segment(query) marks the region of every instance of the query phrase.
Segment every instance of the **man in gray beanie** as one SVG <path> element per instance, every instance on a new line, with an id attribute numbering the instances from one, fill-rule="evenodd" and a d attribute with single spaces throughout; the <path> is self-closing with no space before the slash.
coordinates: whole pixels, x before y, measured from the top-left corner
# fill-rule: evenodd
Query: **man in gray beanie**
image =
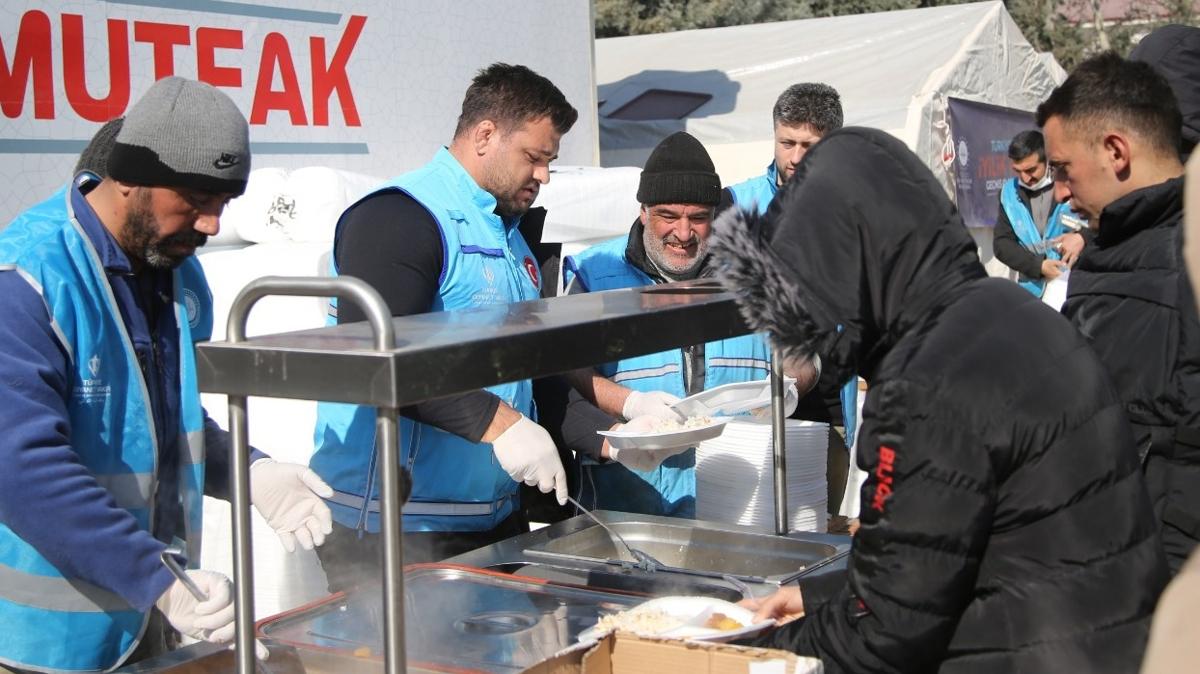
<path id="1" fill-rule="evenodd" d="M 582 471 L 580 502 L 591 507 L 667 516 L 695 517 L 695 450 L 689 446 L 650 450 L 614 448 L 594 431 L 624 426 L 625 430 L 651 431 L 665 420 L 681 420 L 671 406 L 682 398 L 719 385 L 762 379 L 769 375 L 769 350 L 762 337 L 751 335 L 632 358 L 573 373 L 570 378 L 578 393 L 572 393 L 563 430 L 564 440 L 580 455 Z M 649 285 L 711 276 L 707 244 L 714 212 L 721 195 L 720 179 L 703 144 L 684 131 L 666 137 L 652 152 L 642 172 L 637 195 L 641 211 L 627 235 L 596 245 L 564 260 L 564 280 L 569 294 Z"/>
<path id="2" fill-rule="evenodd" d="M 0 381 L 0 426 L 5 432 L 0 447 L 0 599 L 0 671 L 101 671 L 156 655 L 177 645 L 180 634 L 217 643 L 233 639 L 232 583 L 222 574 L 195 569 L 186 572 L 208 597 L 198 601 L 162 563 L 166 551 L 194 569 L 198 562 L 202 495 L 227 495 L 229 437 L 204 413 L 197 390 L 193 342 L 210 338 L 213 318 L 210 293 L 194 251 L 218 231 L 223 205 L 245 189 L 250 163 L 248 125 L 233 101 L 210 85 L 171 76 L 154 84 L 126 115 L 107 158 L 107 176 L 70 182 L 53 196 L 19 215 L 0 235 Z M 330 526 L 330 513 L 319 496 L 331 491 L 305 466 L 275 462 L 257 452 L 251 470 L 251 499 L 287 547 L 319 545 Z"/>

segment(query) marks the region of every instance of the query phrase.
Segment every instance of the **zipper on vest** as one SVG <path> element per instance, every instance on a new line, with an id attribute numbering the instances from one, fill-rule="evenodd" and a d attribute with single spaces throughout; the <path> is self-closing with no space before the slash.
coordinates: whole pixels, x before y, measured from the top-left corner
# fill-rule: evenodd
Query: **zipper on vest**
<path id="1" fill-rule="evenodd" d="M 704 360 L 704 344 L 685 347 L 681 348 L 683 363 L 683 389 L 685 396 L 690 396 L 705 390 L 706 371 Z"/>

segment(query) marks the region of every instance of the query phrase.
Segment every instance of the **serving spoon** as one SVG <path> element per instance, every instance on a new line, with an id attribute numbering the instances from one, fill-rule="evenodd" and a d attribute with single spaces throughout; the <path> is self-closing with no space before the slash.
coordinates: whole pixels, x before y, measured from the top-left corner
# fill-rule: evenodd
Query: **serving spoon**
<path id="1" fill-rule="evenodd" d="M 591 512 L 575 499 L 568 495 L 567 500 L 601 527 L 613 538 L 619 542 L 637 562 L 637 567 L 648 572 L 652 572 L 667 566 L 649 554 L 628 544 L 623 537 L 604 523 Z"/>

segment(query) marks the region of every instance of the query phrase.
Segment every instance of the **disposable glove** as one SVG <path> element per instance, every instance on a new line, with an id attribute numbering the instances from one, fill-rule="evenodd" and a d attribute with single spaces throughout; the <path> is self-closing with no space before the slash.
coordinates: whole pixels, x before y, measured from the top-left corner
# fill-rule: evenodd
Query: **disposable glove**
<path id="1" fill-rule="evenodd" d="M 299 464 L 275 461 L 269 458 L 256 461 L 250 468 L 250 481 L 251 501 L 278 536 L 283 547 L 289 552 L 294 552 L 297 543 L 307 551 L 321 545 L 332 530 L 332 519 L 330 509 L 321 498 L 331 498 L 334 492 L 317 474 L 307 467 Z"/>
<path id="2" fill-rule="evenodd" d="M 690 445 L 657 449 L 638 449 L 634 448 L 620 449 L 609 446 L 609 458 L 631 469 L 645 472 L 655 470 L 665 459 L 688 450 Z M 637 432 L 655 432 L 662 420 L 657 417 L 647 415 L 634 418 L 627 423 L 618 426 L 614 430 Z"/>
<path id="3" fill-rule="evenodd" d="M 799 397 L 795 384 L 789 384 L 785 387 L 784 406 L 784 414 L 785 418 L 790 416 L 795 410 L 798 405 Z M 757 419 L 770 420 L 772 408 L 770 404 L 750 411 L 751 415 Z"/>
<path id="4" fill-rule="evenodd" d="M 678 421 L 682 419 L 682 415 L 669 407 L 680 401 L 678 397 L 661 391 L 641 392 L 632 390 L 623 405 L 622 414 L 623 418 L 630 420 L 644 416 L 648 416 Z"/>
<path id="5" fill-rule="evenodd" d="M 565 473 L 555 445 L 546 430 L 522 414 L 519 420 L 507 429 L 492 442 L 493 451 L 501 466 L 514 481 L 537 487 L 544 494 L 553 490 L 560 505 L 566 505 L 567 485 Z"/>
<path id="6" fill-rule="evenodd" d="M 195 596 L 177 579 L 158 600 L 155 604 L 173 627 L 183 634 L 195 639 L 217 643 L 225 643 L 233 640 L 235 633 L 235 613 L 231 581 L 223 574 L 201 570 L 187 570 L 187 575 L 208 598 L 205 602 Z"/>
<path id="7" fill-rule="evenodd" d="M 665 460 L 688 449 L 688 446 L 650 450 L 640 449 L 622 449 L 610 448 L 610 458 L 633 470 L 645 472 L 654 470 Z"/>

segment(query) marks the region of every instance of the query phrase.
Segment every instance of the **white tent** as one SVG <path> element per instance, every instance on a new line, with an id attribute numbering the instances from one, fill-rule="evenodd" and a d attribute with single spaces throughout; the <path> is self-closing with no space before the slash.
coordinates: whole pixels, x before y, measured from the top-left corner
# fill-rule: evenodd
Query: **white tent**
<path id="1" fill-rule="evenodd" d="M 889 131 L 907 143 L 925 161 L 952 194 L 951 176 L 942 163 L 942 149 L 949 133 L 944 121 L 948 96 L 1030 111 L 1066 76 L 1051 56 L 1038 53 L 1026 40 L 1000 1 L 930 8 L 596 40 L 596 65 L 600 119 L 601 165 L 641 165 L 657 142 L 673 131 L 686 130 L 706 144 L 726 185 L 761 173 L 772 158 L 771 110 L 778 95 L 793 82 L 816 81 L 832 84 L 841 94 L 846 125 L 864 125 Z M 613 114 L 651 89 L 693 92 L 713 97 L 681 119 L 634 121 L 611 118 Z M 991 258 L 990 230 L 974 231 L 985 261 Z"/>

